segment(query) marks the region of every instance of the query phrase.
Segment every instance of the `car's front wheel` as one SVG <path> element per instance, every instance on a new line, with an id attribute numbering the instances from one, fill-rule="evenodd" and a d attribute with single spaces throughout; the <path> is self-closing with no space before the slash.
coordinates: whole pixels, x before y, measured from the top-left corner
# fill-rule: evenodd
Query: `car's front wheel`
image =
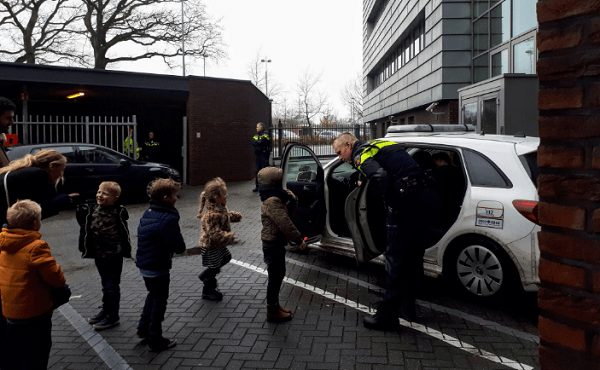
<path id="1" fill-rule="evenodd" d="M 474 298 L 487 300 L 498 298 L 514 287 L 517 274 L 510 258 L 496 243 L 488 239 L 475 237 L 460 241 L 449 250 L 444 265 L 447 275 L 456 287 Z"/>
<path id="2" fill-rule="evenodd" d="M 144 183 L 146 184 L 144 188 L 145 194 L 147 198 L 150 198 L 150 191 L 152 184 L 155 180 L 161 179 L 161 177 L 157 176 L 155 176 L 150 178 Z"/>

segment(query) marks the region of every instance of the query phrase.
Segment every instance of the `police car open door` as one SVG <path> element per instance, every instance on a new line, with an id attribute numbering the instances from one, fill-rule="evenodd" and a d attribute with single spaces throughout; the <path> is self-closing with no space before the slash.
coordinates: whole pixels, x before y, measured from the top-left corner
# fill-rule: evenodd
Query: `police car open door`
<path id="1" fill-rule="evenodd" d="M 298 205 L 291 218 L 297 228 L 306 239 L 306 243 L 312 243 L 319 240 L 325 224 L 326 217 L 326 210 L 324 198 L 324 172 L 319 160 L 311 149 L 304 145 L 296 143 L 289 143 L 284 147 L 281 164 L 284 178 L 284 188 L 291 190 L 298 199 Z"/>
<path id="2" fill-rule="evenodd" d="M 384 253 L 386 246 L 386 217 L 387 213 L 383 203 L 383 199 L 381 195 L 369 190 L 370 181 L 366 179 L 363 183 L 351 192 L 346 199 L 345 210 L 346 221 L 350 230 L 354 246 L 356 259 L 359 264 L 365 263 Z"/>

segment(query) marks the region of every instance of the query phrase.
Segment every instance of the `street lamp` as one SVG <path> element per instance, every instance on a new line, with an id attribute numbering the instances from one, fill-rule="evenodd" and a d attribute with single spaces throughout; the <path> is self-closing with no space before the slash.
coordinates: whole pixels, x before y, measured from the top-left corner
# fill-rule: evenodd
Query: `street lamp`
<path id="1" fill-rule="evenodd" d="M 181 21 L 182 45 L 181 50 L 182 48 L 182 68 L 183 76 L 187 75 L 186 74 L 185 69 L 185 41 L 184 20 L 184 0 L 181 0 Z"/>
<path id="2" fill-rule="evenodd" d="M 268 94 L 267 73 L 267 68 L 268 64 L 267 63 L 271 62 L 271 60 L 266 58 L 260 61 L 265 63 L 265 94 L 268 98 Z"/>

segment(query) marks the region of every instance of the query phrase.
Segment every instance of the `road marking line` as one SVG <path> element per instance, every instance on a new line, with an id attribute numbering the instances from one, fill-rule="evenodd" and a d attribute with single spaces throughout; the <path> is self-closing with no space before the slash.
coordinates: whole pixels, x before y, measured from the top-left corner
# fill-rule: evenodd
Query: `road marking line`
<path id="1" fill-rule="evenodd" d="M 426 326 L 416 323 L 409 322 L 402 319 L 398 319 L 401 325 L 418 331 L 431 336 L 464 351 L 491 361 L 511 368 L 521 370 L 533 370 L 532 366 L 526 365 L 518 362 L 475 347 L 468 343 L 463 342 L 458 339 Z M 285 277 L 284 281 L 289 284 L 302 288 L 353 308 L 366 313 L 371 313 L 370 308 L 366 306 L 339 296 L 308 284 Z M 243 262 L 231 259 L 231 263 L 254 271 L 264 275 L 269 275 L 265 269 Z"/>
<path id="2" fill-rule="evenodd" d="M 433 310 L 446 313 L 475 323 L 486 328 L 514 336 L 524 340 L 538 344 L 540 343 L 539 336 L 532 334 L 520 331 L 516 329 L 504 326 L 495 322 L 480 318 L 476 316 L 465 313 L 458 310 L 449 308 L 422 300 L 417 300 L 417 304 L 422 307 Z M 306 263 L 290 258 L 286 258 L 286 262 L 309 268 L 350 282 L 368 289 L 384 291 L 384 289 L 376 285 L 343 274 Z"/>
<path id="3" fill-rule="evenodd" d="M 110 369 L 125 370 L 133 370 L 127 363 L 104 339 L 101 335 L 97 333 L 89 323 L 68 303 L 58 308 L 61 313 L 71 324 L 94 350 Z"/>

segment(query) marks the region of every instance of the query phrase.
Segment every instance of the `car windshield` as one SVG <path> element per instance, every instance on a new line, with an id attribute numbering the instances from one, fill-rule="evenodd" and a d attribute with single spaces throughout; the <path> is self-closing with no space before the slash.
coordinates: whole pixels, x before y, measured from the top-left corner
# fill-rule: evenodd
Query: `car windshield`
<path id="1" fill-rule="evenodd" d="M 533 183 L 537 187 L 537 179 L 539 172 L 537 164 L 537 150 L 532 152 L 528 153 L 518 156 L 522 164 Z"/>

